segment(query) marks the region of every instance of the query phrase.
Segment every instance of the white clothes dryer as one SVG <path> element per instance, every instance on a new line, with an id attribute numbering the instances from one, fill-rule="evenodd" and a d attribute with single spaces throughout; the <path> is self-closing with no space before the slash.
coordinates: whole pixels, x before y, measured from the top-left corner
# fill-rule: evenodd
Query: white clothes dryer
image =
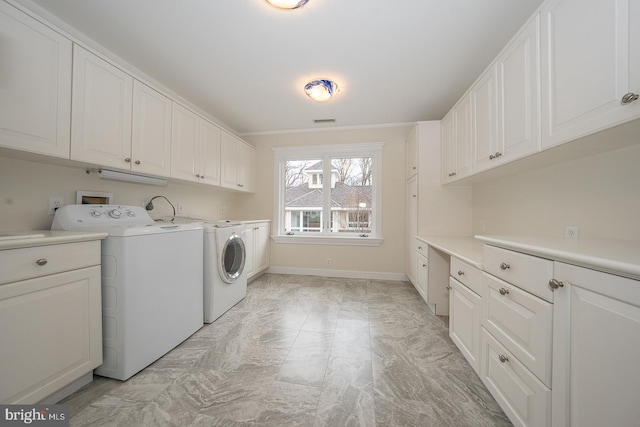
<path id="1" fill-rule="evenodd" d="M 203 222 L 204 232 L 204 323 L 211 323 L 239 302 L 246 296 L 247 286 L 247 280 L 245 268 L 246 250 L 243 238 L 244 226 L 238 223 L 221 222 Z"/>
<path id="2" fill-rule="evenodd" d="M 143 207 L 108 205 L 68 205 L 57 209 L 51 230 L 88 231 L 101 231 L 110 234 L 102 242 L 102 298 L 103 364 L 95 370 L 96 374 L 120 380 L 126 380 L 165 354 L 203 326 L 203 226 L 196 224 L 155 223 Z"/>

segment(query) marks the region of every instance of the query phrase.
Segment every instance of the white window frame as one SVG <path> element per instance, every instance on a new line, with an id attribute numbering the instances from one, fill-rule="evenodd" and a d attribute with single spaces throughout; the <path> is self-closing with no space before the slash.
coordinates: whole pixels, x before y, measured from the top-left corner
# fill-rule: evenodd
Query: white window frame
<path id="1" fill-rule="evenodd" d="M 382 231 L 382 158 L 383 142 L 368 143 L 290 147 L 273 147 L 274 155 L 274 193 L 275 199 L 273 233 L 271 237 L 276 243 L 318 244 L 337 245 L 378 246 L 383 242 Z M 304 233 L 287 235 L 285 231 L 285 210 L 284 165 L 287 160 L 310 160 L 319 159 L 323 160 L 324 176 L 331 176 L 331 165 L 330 158 L 371 157 L 373 170 L 372 183 L 372 199 L 371 214 L 373 218 L 373 225 L 370 233 L 365 236 L 355 235 L 340 235 L 332 232 L 325 223 L 324 231 L 317 233 Z M 325 192 L 323 212 L 331 212 L 329 192 Z M 331 215 L 323 215 L 323 222 L 330 221 Z"/>

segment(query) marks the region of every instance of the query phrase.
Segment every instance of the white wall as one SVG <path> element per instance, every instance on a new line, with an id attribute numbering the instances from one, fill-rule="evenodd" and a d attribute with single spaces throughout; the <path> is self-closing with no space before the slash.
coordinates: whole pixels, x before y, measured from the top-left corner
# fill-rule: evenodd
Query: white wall
<path id="1" fill-rule="evenodd" d="M 0 232 L 39 229 L 49 229 L 53 218 L 47 214 L 49 197 L 63 197 L 65 204 L 75 204 L 77 190 L 101 191 L 114 193 L 115 203 L 126 205 L 139 205 L 156 195 L 164 195 L 177 207 L 177 202 L 182 202 L 186 213 L 222 219 L 236 216 L 237 194 L 204 185 L 172 182 L 166 187 L 112 181 L 99 179 L 96 174 L 87 175 L 84 169 L 21 160 L 0 156 Z M 153 218 L 172 214 L 172 208 L 162 199 L 158 199 L 154 201 L 155 208 L 151 213 Z M 221 206 L 227 206 L 228 213 L 220 214 Z"/>
<path id="2" fill-rule="evenodd" d="M 515 235 L 557 237 L 564 237 L 566 225 L 578 226 L 580 237 L 629 239 L 640 240 L 640 144 L 610 152 L 594 155 L 473 186 L 473 229 L 475 234 Z M 485 221 L 485 232 L 480 231 L 480 221 Z"/>
<path id="3" fill-rule="evenodd" d="M 334 270 L 376 273 L 404 274 L 405 192 L 405 141 L 411 127 L 406 126 L 297 133 L 285 133 L 273 135 L 245 136 L 244 139 L 257 147 L 256 194 L 251 196 L 240 196 L 238 200 L 238 211 L 253 218 L 273 218 L 274 210 L 274 159 L 272 147 L 340 144 L 374 142 L 384 142 L 383 155 L 382 187 L 383 197 L 383 232 L 384 242 L 378 247 L 323 245 L 280 244 L 271 242 L 271 265 L 276 268 L 283 267 L 305 270 L 323 271 L 330 275 Z M 332 265 L 327 267 L 326 262 L 327 257 L 332 258 Z"/>

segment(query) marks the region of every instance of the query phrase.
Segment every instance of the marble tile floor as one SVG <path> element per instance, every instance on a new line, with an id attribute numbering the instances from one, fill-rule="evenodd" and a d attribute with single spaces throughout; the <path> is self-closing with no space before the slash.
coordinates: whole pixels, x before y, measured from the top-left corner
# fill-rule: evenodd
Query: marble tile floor
<path id="1" fill-rule="evenodd" d="M 212 324 L 205 326 L 169 353 L 125 382 L 95 376 L 95 381 L 62 402 L 70 406 L 70 426 L 332 426 L 508 426 L 512 425 L 449 337 L 445 318 L 434 316 L 410 283 L 369 280 L 266 274 L 249 284 L 246 298 Z"/>

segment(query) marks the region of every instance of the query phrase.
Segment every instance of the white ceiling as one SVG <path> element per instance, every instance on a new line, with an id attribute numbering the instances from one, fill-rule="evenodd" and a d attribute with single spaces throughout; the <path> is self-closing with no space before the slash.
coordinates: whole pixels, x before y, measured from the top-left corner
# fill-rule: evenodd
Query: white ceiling
<path id="1" fill-rule="evenodd" d="M 543 0 L 311 0 L 301 9 L 290 11 L 276 9 L 261 0 L 32 0 L 36 3 L 239 133 L 243 133 L 412 122 L 422 120 L 441 119 Z M 326 77 L 336 80 L 341 90 L 337 97 L 325 104 L 314 103 L 303 94 L 302 85 L 314 77 Z M 334 125 L 315 125 L 313 119 L 337 119 Z M 17 0 L 27 6 L 34 5 L 28 0 Z"/>

